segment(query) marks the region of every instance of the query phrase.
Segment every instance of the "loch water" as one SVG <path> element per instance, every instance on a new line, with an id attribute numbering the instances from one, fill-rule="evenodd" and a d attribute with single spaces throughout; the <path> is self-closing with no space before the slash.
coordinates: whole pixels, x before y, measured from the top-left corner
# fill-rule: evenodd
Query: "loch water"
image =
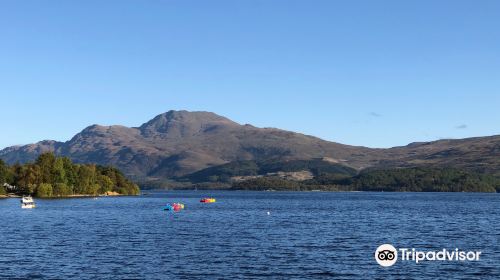
<path id="1" fill-rule="evenodd" d="M 500 194 L 453 193 L 287 192 L 165 191 L 152 192 L 145 196 L 59 199 L 36 199 L 36 209 L 21 209 L 19 199 L 0 199 L 0 279 L 500 279 Z M 399 260 L 394 266 L 385 268 L 378 265 L 374 257 L 375 249 L 386 242 L 397 248 L 415 248 L 423 251 L 459 248 L 466 251 L 482 251 L 480 261 L 426 261 L 419 263 Z M 165 204 L 179 201 L 186 205 L 186 209 L 175 214 L 163 211 Z M 217 198 L 215 204 L 201 204 L 198 199 L 208 196 Z"/>

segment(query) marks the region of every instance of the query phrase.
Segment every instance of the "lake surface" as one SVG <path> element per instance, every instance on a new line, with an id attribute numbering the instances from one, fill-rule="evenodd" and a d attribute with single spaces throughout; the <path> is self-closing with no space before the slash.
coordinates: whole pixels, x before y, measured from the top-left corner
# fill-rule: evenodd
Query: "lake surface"
<path id="1" fill-rule="evenodd" d="M 154 192 L 147 196 L 72 199 L 37 200 L 37 209 L 21 209 L 19 199 L 0 199 L 1 226 L 0 231 L 0 279 L 262 279 L 500 279 L 500 194 L 436 193 L 376 193 L 268 192 L 176 191 L 172 192 Z M 376 247 L 388 242 L 396 247 L 415 248 L 425 250 L 456 249 L 482 251 L 481 259 L 476 262 L 398 262 L 390 268 L 379 267 L 374 258 Z M 177 214 L 162 211 L 164 205 L 170 202 L 184 202 L 187 208 Z M 200 204 L 199 199 L 205 196 L 217 197 L 217 204 Z"/>

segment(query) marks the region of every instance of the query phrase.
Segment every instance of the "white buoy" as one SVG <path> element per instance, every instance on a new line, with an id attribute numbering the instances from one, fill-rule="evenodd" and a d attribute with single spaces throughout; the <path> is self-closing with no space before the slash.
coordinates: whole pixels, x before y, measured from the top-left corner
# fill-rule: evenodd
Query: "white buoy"
<path id="1" fill-rule="evenodd" d="M 267 215 L 270 215 L 270 212 L 268 210 Z"/>

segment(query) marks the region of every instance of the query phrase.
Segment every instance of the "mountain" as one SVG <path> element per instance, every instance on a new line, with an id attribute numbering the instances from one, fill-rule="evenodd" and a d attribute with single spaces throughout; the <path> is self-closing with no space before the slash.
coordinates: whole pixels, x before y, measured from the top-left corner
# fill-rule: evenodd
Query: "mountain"
<path id="1" fill-rule="evenodd" d="M 142 179 L 169 178 L 183 176 L 208 168 L 237 161 L 278 162 L 319 159 L 359 170 L 367 168 L 404 167 L 425 165 L 446 166 L 450 165 L 495 174 L 500 174 L 500 136 L 485 137 L 456 140 L 443 140 L 425 143 L 414 143 L 407 146 L 387 149 L 375 149 L 347 145 L 326 141 L 315 137 L 274 128 L 258 128 L 248 124 L 242 125 L 210 112 L 171 111 L 159 115 L 139 127 L 109 126 L 91 125 L 66 142 L 44 141 L 31 145 L 9 147 L 0 151 L 0 158 L 9 163 L 33 161 L 41 152 L 52 151 L 61 156 L 66 156 L 77 162 L 116 166 L 129 176 Z"/>
<path id="2" fill-rule="evenodd" d="M 221 116 L 208 112 L 170 111 L 160 115 L 138 127 L 131 128 L 122 126 L 105 126 L 93 125 L 86 128 L 67 142 L 43 141 L 36 144 L 6 148 L 0 152 L 0 157 L 10 164 L 34 160 L 41 152 L 52 151 L 61 156 L 67 156 L 76 162 L 114 165 L 128 174 L 137 177 L 163 178 L 188 174 L 205 168 L 239 160 L 267 160 L 274 159 L 285 160 L 329 157 L 333 161 L 341 162 L 357 169 L 371 166 L 371 156 L 377 150 L 361 147 L 357 147 L 328 142 L 315 137 L 273 128 L 259 128 L 249 125 L 241 125 Z"/>
<path id="3" fill-rule="evenodd" d="M 459 139 L 448 139 L 430 142 L 413 143 L 403 147 L 397 147 L 385 150 L 385 159 L 379 161 L 374 167 L 379 168 L 428 166 L 441 167 L 449 167 L 496 175 L 500 175 L 500 135 L 494 136 Z"/>

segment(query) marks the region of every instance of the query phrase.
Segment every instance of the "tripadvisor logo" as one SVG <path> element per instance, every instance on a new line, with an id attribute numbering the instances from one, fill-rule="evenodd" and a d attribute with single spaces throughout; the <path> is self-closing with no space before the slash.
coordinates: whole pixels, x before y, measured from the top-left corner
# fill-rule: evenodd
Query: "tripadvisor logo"
<path id="1" fill-rule="evenodd" d="M 419 251 L 415 249 L 403 248 L 397 249 L 390 244 L 386 244 L 379 246 L 375 252 L 375 259 L 380 266 L 387 267 L 393 266 L 398 260 L 398 256 L 401 261 L 409 261 L 414 262 L 417 264 L 424 261 L 457 261 L 461 262 L 466 261 L 479 261 L 480 259 L 481 251 L 465 251 L 457 249 L 451 250 L 444 249 L 437 251 Z"/>
<path id="2" fill-rule="evenodd" d="M 393 265 L 397 262 L 398 257 L 398 253 L 396 249 L 396 248 L 389 244 L 384 244 L 380 246 L 376 250 L 375 254 L 375 258 L 378 264 L 384 267 L 389 267 Z"/>

